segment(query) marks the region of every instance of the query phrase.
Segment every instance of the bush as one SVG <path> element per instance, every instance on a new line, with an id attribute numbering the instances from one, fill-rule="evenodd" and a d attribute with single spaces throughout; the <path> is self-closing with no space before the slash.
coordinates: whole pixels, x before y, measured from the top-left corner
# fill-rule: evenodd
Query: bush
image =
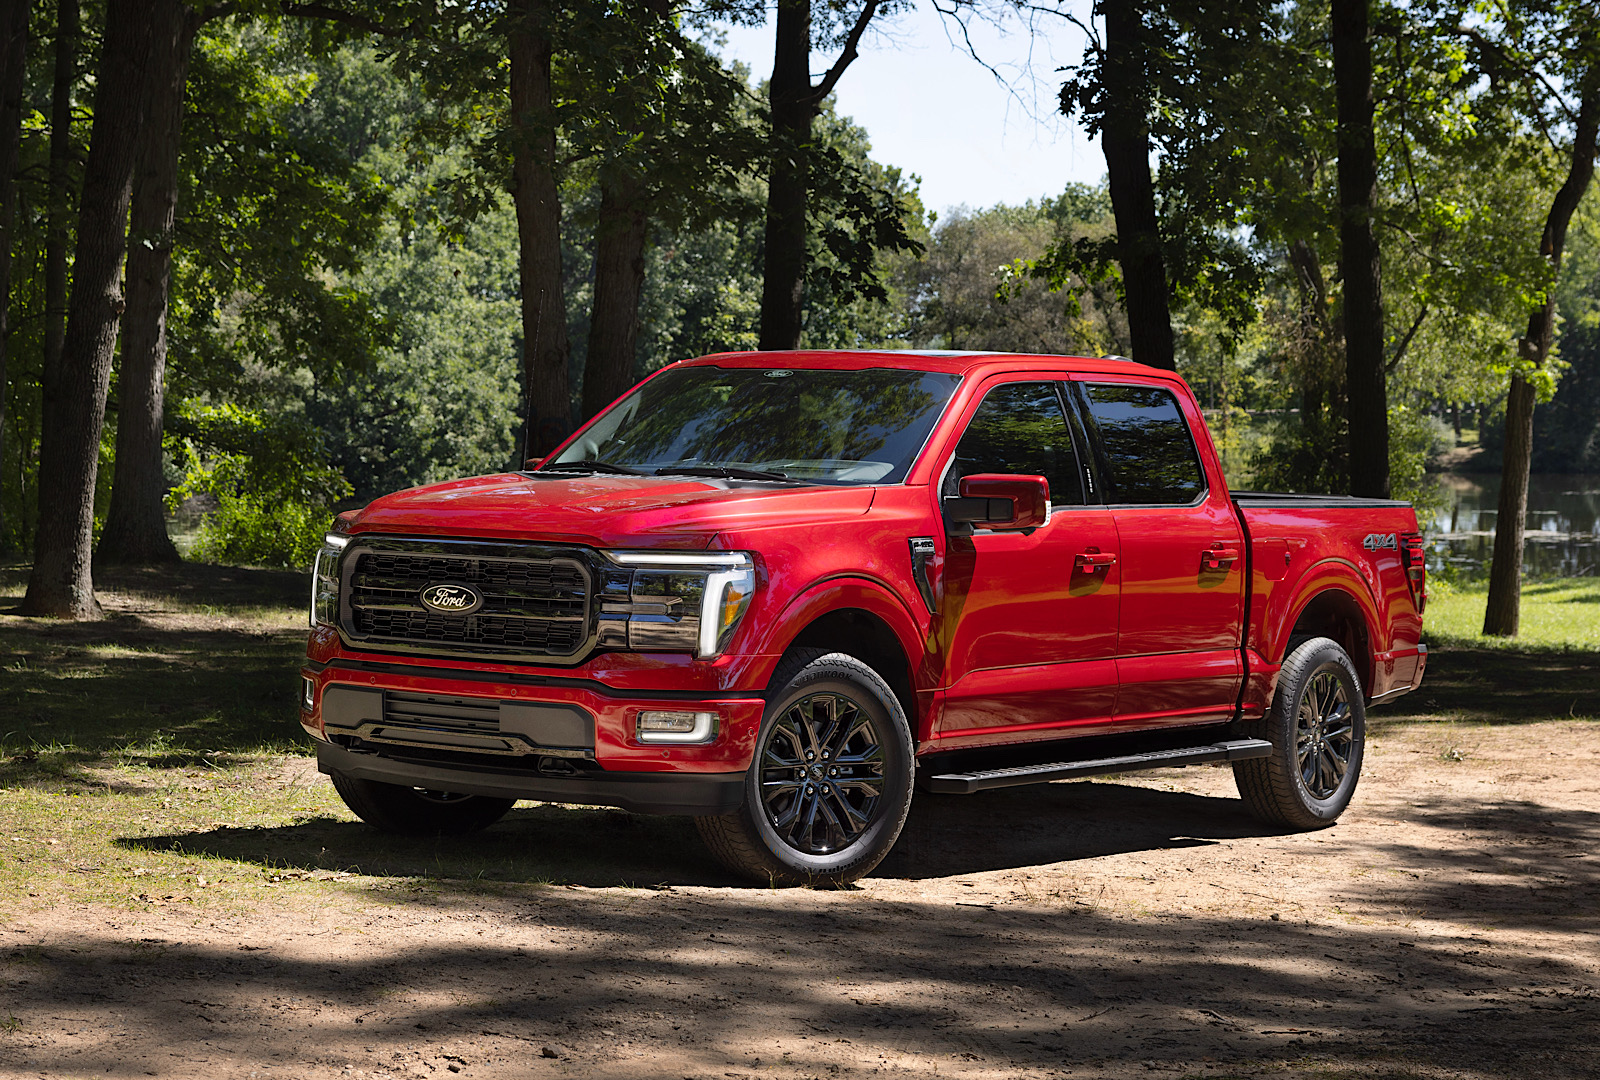
<path id="1" fill-rule="evenodd" d="M 214 406 L 186 405 L 169 425 L 167 446 L 183 473 L 183 481 L 168 495 L 168 507 L 174 509 L 189 497 L 210 496 L 218 506 L 202 519 L 192 557 L 205 561 L 307 569 L 333 518 L 333 504 L 351 493 L 351 486 L 338 471 L 327 464 L 320 432 L 298 416 L 269 416 L 234 405 Z"/>

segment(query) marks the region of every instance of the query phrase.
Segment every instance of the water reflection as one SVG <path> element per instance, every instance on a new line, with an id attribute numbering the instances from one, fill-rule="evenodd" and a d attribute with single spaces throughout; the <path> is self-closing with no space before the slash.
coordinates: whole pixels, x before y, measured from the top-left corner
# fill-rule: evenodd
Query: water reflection
<path id="1" fill-rule="evenodd" d="M 1600 476 L 1543 474 L 1530 476 L 1523 573 L 1527 577 L 1561 577 L 1600 574 Z M 1444 503 L 1425 527 L 1433 554 L 1430 569 L 1454 568 L 1458 574 L 1471 578 L 1485 576 L 1492 554 L 1500 484 L 1499 474 L 1465 475 L 1444 473 L 1438 479 L 1445 492 Z"/>

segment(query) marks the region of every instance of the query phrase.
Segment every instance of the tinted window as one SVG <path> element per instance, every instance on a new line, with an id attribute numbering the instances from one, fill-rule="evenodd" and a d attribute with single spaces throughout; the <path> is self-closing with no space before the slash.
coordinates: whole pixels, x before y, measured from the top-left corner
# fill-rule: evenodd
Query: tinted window
<path id="1" fill-rule="evenodd" d="M 1205 487 L 1195 445 L 1172 392 L 1154 387 L 1115 385 L 1089 385 L 1086 389 L 1090 412 L 1097 426 L 1109 473 L 1106 478 L 1108 503 L 1187 504 L 1196 501 Z"/>
<path id="2" fill-rule="evenodd" d="M 902 480 L 960 380 L 955 375 L 896 369 L 838 370 L 695 367 L 667 371 L 646 383 L 608 410 L 545 469 L 558 468 L 562 463 L 593 460 L 653 473 L 677 466 L 758 469 L 805 481 L 844 484 L 896 483 Z"/>
<path id="3" fill-rule="evenodd" d="M 1083 501 L 1076 454 L 1055 384 L 1048 381 L 1004 384 L 988 392 L 961 439 L 946 484 L 946 495 L 958 494 L 960 477 L 982 473 L 1042 475 L 1048 480 L 1052 505 L 1077 505 Z"/>

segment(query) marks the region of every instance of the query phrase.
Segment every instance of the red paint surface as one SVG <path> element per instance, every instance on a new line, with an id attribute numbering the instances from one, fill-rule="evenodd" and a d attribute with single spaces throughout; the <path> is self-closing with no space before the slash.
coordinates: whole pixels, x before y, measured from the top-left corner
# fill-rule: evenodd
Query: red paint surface
<path id="1" fill-rule="evenodd" d="M 793 352 L 723 354 L 686 363 L 744 367 L 909 368 L 959 373 L 964 379 L 902 485 L 776 488 L 683 477 L 600 476 L 531 480 L 516 473 L 479 477 L 395 493 L 346 518 L 351 533 L 568 543 L 600 547 L 748 551 L 755 556 L 758 589 L 726 655 L 708 661 L 671 653 L 601 652 L 562 666 L 360 652 L 326 627 L 311 632 L 306 673 L 322 688 L 332 682 L 409 691 L 578 704 L 597 716 L 598 763 L 616 770 L 727 772 L 748 767 L 769 681 L 784 651 L 817 619 L 845 610 L 877 622 L 897 648 L 920 752 L 1207 721 L 1232 715 L 1259 716 L 1269 701 L 1295 619 L 1324 591 L 1346 595 L 1364 623 L 1365 654 L 1354 658 L 1370 697 L 1417 682 L 1421 621 L 1397 549 L 1364 550 L 1367 534 L 1415 531 L 1409 507 L 1249 509 L 1241 522 L 1192 394 L 1177 376 L 1124 362 L 1056 357 Z M 1055 506 L 1046 525 L 1024 531 L 948 531 L 940 513 L 938 482 L 983 391 L 1007 378 L 1082 377 L 1162 386 L 1175 391 L 1197 440 L 1208 489 L 1197 505 L 1185 507 Z M 718 740 L 705 747 L 644 746 L 632 739 L 634 714 L 642 707 L 708 709 L 722 716 Z M 929 567 L 940 611 L 930 615 L 912 578 L 908 539 L 932 537 L 936 552 Z M 316 711 L 302 718 L 314 735 L 321 727 Z"/>

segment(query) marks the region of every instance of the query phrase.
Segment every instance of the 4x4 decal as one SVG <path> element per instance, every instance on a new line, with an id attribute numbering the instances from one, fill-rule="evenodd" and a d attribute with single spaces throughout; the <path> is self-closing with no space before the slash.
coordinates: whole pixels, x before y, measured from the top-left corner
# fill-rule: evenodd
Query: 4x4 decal
<path id="1" fill-rule="evenodd" d="M 1393 533 L 1384 534 L 1367 534 L 1361 544 L 1366 550 L 1375 552 L 1385 548 L 1398 550 L 1397 534 Z"/>

